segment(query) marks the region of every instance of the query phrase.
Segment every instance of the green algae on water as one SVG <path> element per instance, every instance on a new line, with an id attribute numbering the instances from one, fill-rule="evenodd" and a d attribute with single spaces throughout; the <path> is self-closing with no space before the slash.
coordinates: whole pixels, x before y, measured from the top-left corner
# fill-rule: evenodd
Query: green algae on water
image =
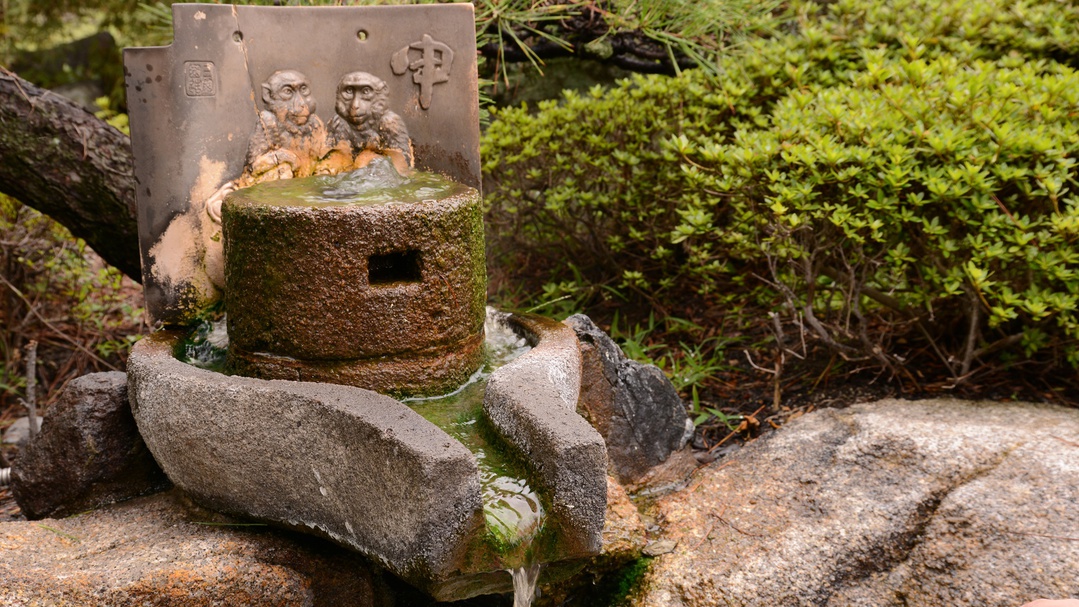
<path id="1" fill-rule="evenodd" d="M 228 338 L 225 317 L 218 320 L 200 319 L 192 326 L 187 337 L 179 342 L 173 355 L 183 362 L 201 368 L 225 374 L 225 366 L 228 343 Z"/>
<path id="2" fill-rule="evenodd" d="M 364 167 L 350 172 L 333 175 L 271 181 L 248 188 L 243 197 L 258 200 L 260 205 L 299 207 L 306 206 L 370 206 L 394 203 L 420 203 L 430 200 L 440 200 L 466 191 L 467 187 L 437 173 L 417 171 L 408 176 L 401 176 L 387 157 L 377 157 Z"/>
<path id="3" fill-rule="evenodd" d="M 411 408 L 465 445 L 476 457 L 480 476 L 484 514 L 490 539 L 498 551 L 505 552 L 527 543 L 542 529 L 546 513 L 538 493 L 531 487 L 523 465 L 508 453 L 483 413 L 482 404 L 488 378 L 493 371 L 529 349 L 527 343 L 506 327 L 499 327 L 487 323 L 487 362 L 465 385 L 450 394 L 439 397 L 404 400 Z"/>

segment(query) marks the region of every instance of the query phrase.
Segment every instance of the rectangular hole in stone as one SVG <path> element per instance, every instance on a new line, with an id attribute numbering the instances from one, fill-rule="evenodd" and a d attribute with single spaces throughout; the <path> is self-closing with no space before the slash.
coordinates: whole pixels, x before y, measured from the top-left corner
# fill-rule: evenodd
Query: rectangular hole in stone
<path id="1" fill-rule="evenodd" d="M 368 259 L 369 279 L 369 284 L 374 286 L 405 282 L 418 282 L 422 280 L 420 268 L 420 256 L 418 250 L 410 250 L 399 252 L 394 252 L 383 255 L 373 255 Z"/>

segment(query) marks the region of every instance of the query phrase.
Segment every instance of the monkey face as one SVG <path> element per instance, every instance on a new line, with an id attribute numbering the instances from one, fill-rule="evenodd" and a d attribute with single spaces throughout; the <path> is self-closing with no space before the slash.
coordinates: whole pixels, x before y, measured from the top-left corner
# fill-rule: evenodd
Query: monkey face
<path id="1" fill-rule="evenodd" d="M 361 72 L 353 72 L 344 76 L 338 85 L 335 109 L 339 115 L 358 129 L 370 126 L 378 121 L 385 112 L 388 98 L 388 91 L 385 82 L 369 73 Z"/>
<path id="2" fill-rule="evenodd" d="M 286 70 L 276 72 L 262 85 L 263 91 L 263 99 L 269 109 L 280 122 L 289 122 L 298 126 L 302 126 L 306 124 L 311 114 L 315 112 L 316 106 L 306 76 L 296 71 Z"/>

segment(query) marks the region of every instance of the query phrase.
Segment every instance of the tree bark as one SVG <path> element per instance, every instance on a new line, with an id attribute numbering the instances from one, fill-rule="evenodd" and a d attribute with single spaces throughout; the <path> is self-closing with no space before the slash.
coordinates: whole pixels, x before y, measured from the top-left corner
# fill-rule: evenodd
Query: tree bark
<path id="1" fill-rule="evenodd" d="M 98 255 L 134 280 L 141 282 L 133 158 L 128 137 L 73 102 L 24 80 L 0 67 L 0 191 L 47 215 L 69 229 L 72 234 L 85 240 Z"/>

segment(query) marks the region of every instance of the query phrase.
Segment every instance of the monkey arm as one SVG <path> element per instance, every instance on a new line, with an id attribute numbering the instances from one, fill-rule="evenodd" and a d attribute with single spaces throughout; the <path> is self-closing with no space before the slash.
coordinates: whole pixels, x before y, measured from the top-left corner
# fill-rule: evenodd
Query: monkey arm
<path id="1" fill-rule="evenodd" d="M 414 166 L 414 160 L 412 146 L 404 121 L 396 113 L 387 111 L 379 123 L 379 133 L 381 141 L 385 148 L 384 152 L 396 151 L 402 155 L 405 163 L 410 168 Z"/>
<path id="2" fill-rule="evenodd" d="M 348 171 L 353 168 L 353 155 L 350 143 L 347 140 L 339 142 L 326 153 L 317 163 L 314 170 L 314 174 L 319 175 L 333 175 Z"/>
<path id="3" fill-rule="evenodd" d="M 282 149 L 270 151 L 256 158 L 251 164 L 251 173 L 257 177 L 283 165 L 288 165 L 290 169 L 294 170 L 300 166 L 300 159 L 292 150 Z"/>
<path id="4" fill-rule="evenodd" d="M 252 167 L 258 159 L 274 149 L 272 133 L 277 129 L 277 121 L 274 115 L 270 112 L 264 110 L 259 113 L 256 123 L 254 131 L 249 141 L 246 162 L 247 167 Z"/>

